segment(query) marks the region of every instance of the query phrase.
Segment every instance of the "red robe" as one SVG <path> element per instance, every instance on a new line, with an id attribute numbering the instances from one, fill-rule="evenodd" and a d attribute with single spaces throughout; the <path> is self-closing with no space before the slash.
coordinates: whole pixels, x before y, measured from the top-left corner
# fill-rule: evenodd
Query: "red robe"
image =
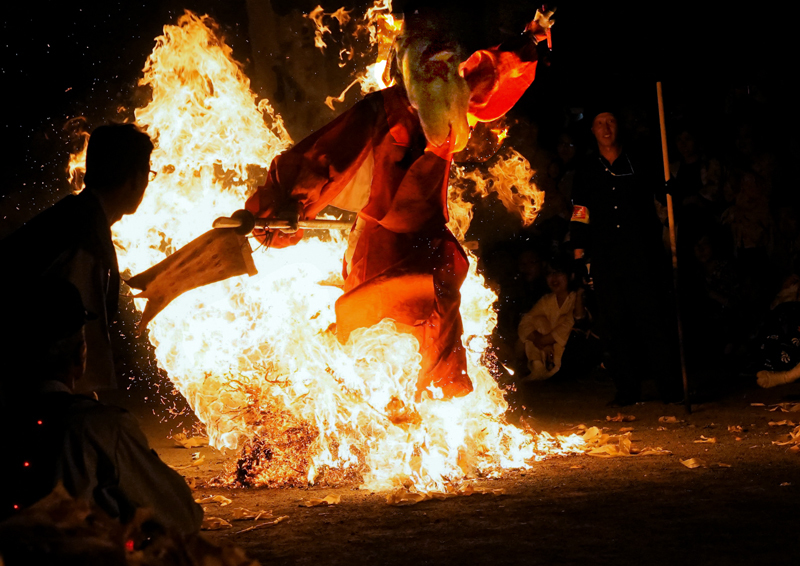
<path id="1" fill-rule="evenodd" d="M 274 159 L 265 184 L 247 200 L 245 207 L 258 217 L 270 217 L 296 202 L 302 219 L 313 219 L 328 203 L 358 210 L 357 241 L 344 260 L 345 294 L 336 302 L 337 336 L 344 343 L 352 330 L 377 323 L 384 318 L 393 318 L 401 330 L 412 334 L 419 340 L 422 363 L 418 387 L 420 393 L 431 384 L 442 388 L 446 397 L 465 395 L 473 389 L 467 372 L 466 355 L 461 339 L 460 288 L 468 272 L 468 257 L 447 227 L 447 187 L 452 156 L 450 143 L 437 147 L 427 144 L 417 112 L 410 104 L 402 86 L 396 86 L 371 94 L 329 124 Z M 478 51 L 460 66 L 470 91 L 469 113 L 475 120 L 491 121 L 507 113 L 535 78 L 536 61 L 523 61 L 516 52 L 496 49 Z M 273 247 L 286 247 L 302 239 L 302 232 L 291 234 L 255 234 Z"/>

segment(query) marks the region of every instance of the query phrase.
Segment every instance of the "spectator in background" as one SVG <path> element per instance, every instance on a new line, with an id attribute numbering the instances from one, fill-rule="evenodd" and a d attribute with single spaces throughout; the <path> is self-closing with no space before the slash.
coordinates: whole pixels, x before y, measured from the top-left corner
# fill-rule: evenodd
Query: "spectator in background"
<path id="1" fill-rule="evenodd" d="M 677 160 L 670 164 L 672 182 L 671 192 L 674 202 L 679 205 L 683 204 L 684 200 L 699 193 L 703 187 L 702 172 L 703 163 L 701 151 L 695 135 L 687 126 L 676 128 L 677 135 L 673 138 L 677 151 Z"/>
<path id="2" fill-rule="evenodd" d="M 560 256 L 548 261 L 546 281 L 550 292 L 539 299 L 531 310 L 522 316 L 518 329 L 519 340 L 526 356 L 529 373 L 522 381 L 536 381 L 546 379 L 556 374 L 560 369 L 563 354 L 575 322 L 583 320 L 586 316 L 583 301 L 584 290 L 577 286 L 572 269 L 572 259 Z"/>
<path id="3" fill-rule="evenodd" d="M 487 275 L 495 286 L 498 298 L 495 304 L 498 320 L 494 333 L 493 342 L 499 357 L 517 373 L 524 370 L 524 365 L 517 368 L 518 356 L 515 352 L 515 345 L 517 341 L 517 328 L 522 315 L 533 307 L 537 300 L 547 292 L 546 274 L 543 253 L 537 245 L 528 242 L 521 245 L 517 244 L 495 249 L 484 258 Z"/>
<path id="4" fill-rule="evenodd" d="M 741 310 L 741 286 L 730 249 L 729 239 L 724 228 L 710 226 L 699 234 L 692 249 L 692 255 L 681 256 L 680 283 L 684 342 L 688 371 L 697 377 L 697 372 L 718 371 L 724 363 L 732 365 L 741 362 L 730 357 L 746 340 L 750 330 L 741 324 L 739 317 Z"/>
<path id="5" fill-rule="evenodd" d="M 124 216 L 135 212 L 141 202 L 150 178 L 150 155 L 154 147 L 149 137 L 131 124 L 117 124 L 98 127 L 91 135 L 87 148 L 85 182 L 86 187 L 80 194 L 67 197 L 0 242 L 0 261 L 9 270 L 10 278 L 19 283 L 36 281 L 40 277 L 64 278 L 72 282 L 80 291 L 83 302 L 98 318 L 87 323 L 85 331 L 87 348 L 86 374 L 78 388 L 82 392 L 116 388 L 116 377 L 108 327 L 117 313 L 120 284 L 119 270 L 110 227 Z"/>
<path id="6" fill-rule="evenodd" d="M 557 142 L 557 157 L 556 161 L 557 169 L 556 183 L 558 192 L 563 200 L 568 204 L 569 211 L 567 218 L 571 218 L 571 206 L 572 188 L 578 160 L 578 156 L 577 139 L 570 131 L 566 130 L 560 133 Z"/>
<path id="7" fill-rule="evenodd" d="M 523 314 L 531 309 L 536 302 L 548 291 L 544 257 L 546 257 L 536 246 L 527 246 L 516 250 L 516 255 L 510 259 L 517 268 L 500 280 L 500 290 L 498 298 L 498 329 L 503 337 L 512 342 L 516 339 L 517 327 Z"/>
<path id="8" fill-rule="evenodd" d="M 687 124 L 680 124 L 675 129 L 674 144 L 677 151 L 673 153 L 677 158 L 670 163 L 670 193 L 672 194 L 676 220 L 678 224 L 688 225 L 689 230 L 694 234 L 693 228 L 700 224 L 707 225 L 714 218 L 718 219 L 725 207 L 720 189 L 722 167 L 719 161 L 711 158 L 705 154 L 701 141 L 692 126 Z"/>
<path id="9" fill-rule="evenodd" d="M 557 247 L 562 241 L 568 229 L 568 222 L 571 211 L 570 203 L 563 198 L 557 187 L 557 179 L 559 172 L 556 156 L 544 147 L 540 139 L 539 125 L 535 121 L 521 120 L 511 128 L 509 137 L 512 141 L 512 145 L 521 155 L 527 159 L 533 172 L 533 176 L 530 180 L 545 196 L 542 208 L 539 212 L 533 226 L 523 231 L 545 243 L 550 247 Z"/>
<path id="10" fill-rule="evenodd" d="M 512 142 L 512 147 L 527 159 L 535 175 L 532 181 L 536 183 L 540 190 L 547 192 L 555 188 L 555 171 L 553 167 L 555 156 L 542 146 L 539 134 L 539 126 L 536 121 L 519 118 L 517 123 L 510 128 L 509 137 Z"/>
<path id="11" fill-rule="evenodd" d="M 741 284 L 743 299 L 738 315 L 743 325 L 754 331 L 763 321 L 763 314 L 766 310 L 777 285 L 777 274 L 769 256 L 775 230 L 775 224 L 770 205 L 770 188 L 767 182 L 752 172 L 740 170 L 734 176 L 734 191 L 733 202 L 723 215 L 723 223 L 730 231 L 734 246 L 738 278 Z"/>
<path id="12" fill-rule="evenodd" d="M 766 388 L 789 383 L 800 379 L 800 276 L 793 274 L 783 281 L 782 288 L 773 301 L 770 312 L 763 327 L 760 351 L 760 364 L 763 369 L 757 373 L 757 381 L 760 386 Z"/>
<path id="13" fill-rule="evenodd" d="M 723 196 L 724 168 L 719 160 L 708 156 L 704 151 L 702 143 L 691 125 L 683 124 L 674 129 L 677 133 L 674 139 L 677 159 L 670 164 L 671 177 L 670 186 L 678 229 L 678 257 L 691 257 L 694 253 L 693 249 L 699 238 L 721 225 L 722 214 L 728 206 Z M 666 209 L 659 213 L 666 219 Z"/>
<path id="14" fill-rule="evenodd" d="M 203 513 L 182 477 L 158 458 L 133 417 L 124 410 L 106 405 L 73 392 L 83 376 L 86 358 L 84 325 L 93 315 L 85 310 L 77 288 L 66 280 L 43 280 L 3 291 L 14 293 L 4 318 L 8 338 L 0 346 L 4 369 L 0 390 L 1 422 L 4 430 L 14 432 L 6 435 L 3 466 L 7 484 L 0 496 L 0 521 L 46 497 L 60 481 L 73 497 L 92 500 L 111 517 L 127 524 L 139 508 L 150 508 L 152 521 L 182 534 L 199 531 Z"/>
<path id="15" fill-rule="evenodd" d="M 570 228 L 575 258 L 585 273 L 589 260 L 597 302 L 601 337 L 605 342 L 609 358 L 607 366 L 615 382 L 616 394 L 611 406 L 626 406 L 641 400 L 641 382 L 648 377 L 654 377 L 661 397 L 665 402 L 680 401 L 680 376 L 673 351 L 674 333 L 666 307 L 672 303 L 665 251 L 661 242 L 662 226 L 656 214 L 654 196 L 663 192 L 664 183 L 657 152 L 651 159 L 623 145 L 615 111 L 608 103 L 586 113 L 598 150 L 587 156 L 578 169 L 573 186 L 573 213 Z"/>
<path id="16" fill-rule="evenodd" d="M 797 207 L 789 204 L 785 204 L 778 208 L 775 214 L 775 227 L 774 236 L 770 250 L 770 257 L 776 268 L 782 273 L 800 273 L 800 227 L 797 222 L 798 216 Z"/>

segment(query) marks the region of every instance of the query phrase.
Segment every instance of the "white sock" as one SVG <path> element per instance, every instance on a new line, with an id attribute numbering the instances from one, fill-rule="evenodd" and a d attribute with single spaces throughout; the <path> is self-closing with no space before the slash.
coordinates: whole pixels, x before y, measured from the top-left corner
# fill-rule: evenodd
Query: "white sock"
<path id="1" fill-rule="evenodd" d="M 761 371 L 757 373 L 757 384 L 763 388 L 769 388 L 793 382 L 800 379 L 800 364 L 799 364 L 790 370 L 781 372 Z"/>

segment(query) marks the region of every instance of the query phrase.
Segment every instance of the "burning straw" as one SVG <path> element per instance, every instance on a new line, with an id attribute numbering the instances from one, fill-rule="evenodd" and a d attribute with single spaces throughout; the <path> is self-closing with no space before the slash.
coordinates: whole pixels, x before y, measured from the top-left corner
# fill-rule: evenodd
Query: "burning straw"
<path id="1" fill-rule="evenodd" d="M 503 469 L 529 467 L 531 461 L 552 453 L 580 451 L 581 437 L 562 439 L 525 432 L 505 422 L 506 402 L 489 369 L 481 364 L 496 317 L 491 307 L 496 298 L 476 271 L 474 257 L 467 281 L 462 288 L 462 314 L 474 392 L 466 397 L 443 401 L 435 388 L 418 403 L 414 398 L 420 363 L 417 342 L 412 336 L 398 332 L 391 320 L 354 332 L 343 346 L 333 334 L 335 300 L 342 294 L 340 272 L 347 241 L 335 234 L 324 241 L 309 237 L 291 250 L 257 250 L 254 256 L 258 276 L 231 279 L 196 289 L 177 298 L 151 323 L 149 337 L 155 346 L 158 362 L 204 424 L 212 447 L 238 451 L 239 461 L 223 482 L 242 485 L 298 485 L 307 483 L 356 481 L 371 489 L 407 488 L 419 492 L 444 492 L 467 477 L 499 475 Z M 136 112 L 137 122 L 158 142 L 151 161 L 159 174 L 149 188 L 138 213 L 114 225 L 121 270 L 139 274 L 207 230 L 212 219 L 237 209 L 255 187 L 274 156 L 291 144 L 281 121 L 265 100 L 257 101 L 229 47 L 215 34 L 212 20 L 188 12 L 174 25 L 166 26 L 146 64 L 141 82 L 152 89 L 152 102 Z M 514 167 L 522 166 L 521 157 L 513 156 Z M 452 214 L 463 219 L 468 210 Z"/>

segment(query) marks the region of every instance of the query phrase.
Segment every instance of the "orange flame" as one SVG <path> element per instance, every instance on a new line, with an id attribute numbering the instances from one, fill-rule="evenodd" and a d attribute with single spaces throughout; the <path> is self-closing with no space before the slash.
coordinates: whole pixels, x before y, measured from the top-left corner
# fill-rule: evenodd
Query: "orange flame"
<path id="1" fill-rule="evenodd" d="M 241 452 L 225 482 L 276 486 L 323 482 L 356 481 L 371 489 L 410 488 L 420 492 L 444 491 L 468 477 L 498 475 L 503 469 L 528 467 L 531 461 L 550 453 L 576 451 L 581 438 L 557 439 L 525 432 L 504 422 L 507 405 L 502 391 L 482 361 L 497 317 L 491 307 L 496 298 L 476 271 L 474 257 L 462 293 L 462 314 L 470 373 L 476 389 L 469 396 L 445 401 L 437 389 L 421 402 L 414 401 L 420 358 L 415 338 L 397 331 L 391 319 L 353 333 L 345 346 L 339 343 L 331 330 L 335 320 L 334 302 L 341 294 L 341 260 L 348 242 L 334 232 L 327 239 L 306 238 L 291 250 L 259 251 L 253 255 L 260 275 L 249 278 L 236 278 L 199 288 L 176 299 L 150 324 L 150 336 L 159 363 L 205 425 L 212 446 Z M 150 185 L 139 211 L 113 226 L 121 270 L 139 273 L 207 230 L 213 218 L 239 208 L 275 155 L 291 144 L 283 124 L 264 99 L 257 102 L 239 65 L 232 60 L 230 48 L 214 34 L 212 20 L 186 12 L 175 25 L 166 26 L 146 64 L 142 83 L 152 89 L 152 102 L 136 112 L 137 123 L 157 141 L 151 164 L 161 173 Z M 452 214 L 461 218 L 469 211 Z"/>
<path id="2" fill-rule="evenodd" d="M 343 7 L 332 13 L 325 13 L 323 7 L 319 5 L 308 14 L 304 16 L 313 22 L 315 26 L 315 46 L 321 50 L 327 47 L 324 38 L 325 34 L 331 35 L 331 29 L 324 24 L 324 18 L 337 20 L 340 27 L 346 24 L 350 19 L 350 12 Z"/>
<path id="3" fill-rule="evenodd" d="M 74 194 L 80 193 L 84 189 L 83 178 L 85 167 L 86 153 L 89 136 L 86 126 L 86 120 L 82 117 L 73 117 L 66 122 L 63 128 L 72 139 L 73 149 L 77 149 L 76 153 L 72 154 L 68 166 L 68 180 Z"/>
<path id="4" fill-rule="evenodd" d="M 488 172 L 483 172 L 480 168 L 469 171 L 461 167 L 455 167 L 456 183 L 466 180 L 472 182 L 476 193 L 481 196 L 486 196 L 492 191 L 496 192 L 501 201 L 508 211 L 518 214 L 524 226 L 530 226 L 536 219 L 544 203 L 545 193 L 539 189 L 532 180 L 535 174 L 527 160 L 520 154 L 511 148 L 500 154 L 499 158 L 489 168 Z"/>
<path id="5" fill-rule="evenodd" d="M 71 156 L 68 166 L 68 180 L 72 188 L 73 193 L 79 193 L 84 189 L 83 180 L 83 175 L 85 171 L 86 153 L 88 143 L 89 135 L 88 133 L 83 136 L 83 142 L 81 148 L 78 153 Z"/>
<path id="6" fill-rule="evenodd" d="M 356 24 L 351 36 L 356 39 L 366 32 L 368 44 L 362 55 L 361 59 L 374 61 L 366 65 L 366 69 L 357 71 L 354 80 L 336 97 L 328 96 L 324 102 L 330 109 L 335 110 L 335 103 L 343 103 L 349 90 L 357 84 L 361 85 L 361 93 L 366 94 L 391 86 L 391 82 L 386 83 L 384 74 L 394 41 L 397 36 L 402 30 L 403 22 L 392 15 L 392 5 L 391 0 L 375 0 L 373 6 L 367 9 L 364 17 Z M 353 45 L 345 45 L 340 52 L 340 66 L 346 65 L 345 54 L 349 62 L 353 57 Z M 330 33 L 330 29 L 324 26 L 321 15 L 314 18 L 309 15 L 310 19 L 315 22 L 316 28 L 315 35 L 325 32 Z M 338 20 L 340 26 L 350 20 Z M 312 14 L 322 9 L 318 7 Z"/>
<path id="7" fill-rule="evenodd" d="M 508 137 L 508 130 L 509 130 L 508 126 L 501 127 L 495 128 L 491 130 L 496 136 L 498 145 L 502 145 L 503 141 Z"/>

